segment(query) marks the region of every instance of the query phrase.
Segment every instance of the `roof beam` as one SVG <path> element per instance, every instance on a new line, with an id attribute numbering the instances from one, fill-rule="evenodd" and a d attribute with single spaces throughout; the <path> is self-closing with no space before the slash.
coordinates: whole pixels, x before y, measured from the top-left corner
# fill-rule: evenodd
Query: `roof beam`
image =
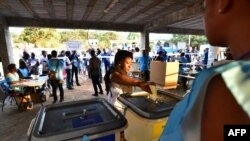
<path id="1" fill-rule="evenodd" d="M 101 21 L 103 17 L 107 14 L 107 12 L 103 12 L 101 16 L 100 17 L 95 20 L 97 21 Z M 111 4 L 113 0 L 109 0 L 111 1 L 105 6 L 105 9 Z"/>
<path id="2" fill-rule="evenodd" d="M 163 33 L 178 34 L 183 34 L 198 35 L 202 35 L 206 34 L 204 32 L 204 30 L 197 29 L 193 29 L 177 28 L 168 27 L 166 28 L 161 28 L 163 29 L 153 31 L 152 33 Z"/>
<path id="3" fill-rule="evenodd" d="M 66 0 L 66 8 L 67 12 L 66 10 L 67 20 L 70 20 L 71 21 L 73 17 L 74 4 L 74 0 Z"/>
<path id="4" fill-rule="evenodd" d="M 118 13 L 109 20 L 111 21 L 116 21 L 119 17 L 127 12 L 132 8 L 136 6 L 141 0 L 134 0 L 130 3 L 126 5 L 128 6 L 125 7 Z"/>
<path id="5" fill-rule="evenodd" d="M 176 23 L 199 15 L 202 14 L 203 10 L 203 4 L 202 2 L 198 2 L 193 5 L 194 6 L 184 8 L 182 9 L 167 15 L 165 15 L 162 17 L 157 19 L 150 23 L 145 26 L 145 30 L 152 31 L 157 30 L 164 27 L 167 27 L 168 25 Z"/>
<path id="6" fill-rule="evenodd" d="M 32 14 L 34 18 L 40 18 L 36 12 L 34 10 L 28 1 L 29 0 L 19 0 L 22 5 L 31 13 L 31 16 Z"/>
<path id="7" fill-rule="evenodd" d="M 20 16 L 17 12 L 10 7 L 6 1 L 7 0 L 1 0 L 0 2 L 0 6 L 1 5 L 11 12 L 13 14 L 16 16 Z"/>
<path id="8" fill-rule="evenodd" d="M 87 7 L 82 18 L 83 21 L 86 21 L 91 13 L 94 7 L 97 0 L 89 0 L 87 6 Z"/>
<path id="9" fill-rule="evenodd" d="M 143 13 L 156 6 L 165 0 L 153 0 L 153 2 L 152 2 L 142 9 L 130 16 L 121 22 L 127 22 L 134 18 L 142 13 Z"/>
<path id="10" fill-rule="evenodd" d="M 42 27 L 59 28 L 63 28 L 82 29 L 91 29 L 110 30 L 118 31 L 137 32 L 142 32 L 143 30 L 143 25 L 138 25 L 117 23 L 105 22 L 93 22 L 73 21 L 58 20 L 44 19 L 39 19 L 25 18 L 7 17 L 6 20 L 8 26 L 21 27 Z"/>
<path id="11" fill-rule="evenodd" d="M 138 21 L 136 22 L 138 23 L 142 21 L 146 21 L 153 18 L 156 19 L 158 17 L 160 16 L 156 16 L 160 14 L 158 13 L 163 13 L 161 12 L 167 13 L 171 12 L 171 8 L 172 9 L 177 5 L 185 3 L 182 1 L 184 0 L 175 0 L 174 3 L 173 3 L 170 5 L 168 5 L 164 7 L 149 15 Z"/>
<path id="12" fill-rule="evenodd" d="M 52 0 L 43 0 L 44 7 L 47 9 L 48 13 L 51 18 L 56 18 L 55 10 L 53 4 Z"/>

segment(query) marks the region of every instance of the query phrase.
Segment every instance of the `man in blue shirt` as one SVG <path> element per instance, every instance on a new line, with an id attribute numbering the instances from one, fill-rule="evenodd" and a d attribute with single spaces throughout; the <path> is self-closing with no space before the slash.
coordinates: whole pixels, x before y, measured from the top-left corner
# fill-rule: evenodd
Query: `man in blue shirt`
<path id="1" fill-rule="evenodd" d="M 103 54 L 100 56 L 104 56 L 104 58 L 102 58 L 102 60 L 104 64 L 105 68 L 105 72 L 107 73 L 107 72 L 110 68 L 111 63 L 110 65 L 110 59 L 107 57 L 111 55 L 105 51 L 107 50 L 103 49 Z"/>
<path id="2" fill-rule="evenodd" d="M 64 99 L 63 81 L 63 75 L 64 61 L 62 59 L 58 59 L 57 57 L 57 53 L 54 49 L 51 53 L 52 57 L 49 61 L 48 63 L 50 74 L 51 76 L 52 72 L 54 72 L 56 79 L 57 80 L 50 80 L 50 81 L 52 87 L 52 91 L 54 99 L 53 103 L 56 103 L 57 99 L 57 93 L 56 95 L 57 88 L 59 88 L 60 94 L 60 101 L 61 103 Z"/>
<path id="3" fill-rule="evenodd" d="M 79 72 L 78 68 L 79 64 L 80 61 L 76 52 L 77 51 L 73 51 L 71 56 L 69 58 L 72 64 L 72 85 L 74 83 L 73 78 L 75 73 L 75 77 L 77 86 L 81 86 L 80 85 L 78 78 L 78 70 Z"/>
<path id="4" fill-rule="evenodd" d="M 204 49 L 204 54 L 202 56 L 202 63 L 205 65 L 207 65 L 208 61 L 208 58 L 209 48 L 205 48 L 207 49 Z M 204 66 L 203 69 L 206 69 L 207 67 L 208 66 Z"/>
<path id="5" fill-rule="evenodd" d="M 167 51 L 164 49 L 163 48 L 161 45 L 157 51 L 157 54 L 160 54 L 158 53 L 163 52 L 163 54 Z"/>
<path id="6" fill-rule="evenodd" d="M 144 76 L 144 80 L 147 81 L 151 80 L 150 79 L 150 70 L 149 72 L 150 68 L 150 65 L 151 59 L 146 51 L 147 50 L 143 50 L 142 55 L 143 56 L 139 57 L 139 68 L 142 73 L 143 71 Z"/>

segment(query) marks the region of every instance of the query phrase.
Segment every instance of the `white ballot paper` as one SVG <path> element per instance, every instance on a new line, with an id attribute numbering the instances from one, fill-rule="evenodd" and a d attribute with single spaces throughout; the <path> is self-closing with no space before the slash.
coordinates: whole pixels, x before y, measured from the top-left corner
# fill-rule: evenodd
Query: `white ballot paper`
<path id="1" fill-rule="evenodd" d="M 149 86 L 152 93 L 153 94 L 148 95 L 151 97 L 149 98 L 155 101 L 157 98 L 157 90 L 156 85 L 151 85 Z"/>

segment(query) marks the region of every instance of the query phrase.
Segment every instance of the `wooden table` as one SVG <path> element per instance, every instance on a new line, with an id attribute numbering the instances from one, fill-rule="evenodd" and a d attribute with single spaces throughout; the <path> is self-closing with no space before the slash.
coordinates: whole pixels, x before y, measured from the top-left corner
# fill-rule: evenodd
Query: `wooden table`
<path id="1" fill-rule="evenodd" d="M 15 84 L 11 85 L 11 87 L 19 87 L 23 88 L 26 87 L 33 88 L 34 92 L 35 93 L 30 94 L 31 96 L 32 101 L 35 102 L 39 102 L 40 100 L 40 95 L 37 95 L 37 90 L 36 92 L 37 88 L 38 88 L 42 87 L 45 83 L 46 85 L 47 79 L 48 81 L 48 76 L 41 76 L 37 79 L 28 79 L 24 81 L 21 81 Z"/>
<path id="2" fill-rule="evenodd" d="M 37 79 L 28 79 L 24 81 L 21 81 L 15 84 L 11 85 L 13 87 L 32 87 L 37 88 L 35 87 L 40 87 L 46 83 L 48 79 L 48 76 L 41 76 Z"/>

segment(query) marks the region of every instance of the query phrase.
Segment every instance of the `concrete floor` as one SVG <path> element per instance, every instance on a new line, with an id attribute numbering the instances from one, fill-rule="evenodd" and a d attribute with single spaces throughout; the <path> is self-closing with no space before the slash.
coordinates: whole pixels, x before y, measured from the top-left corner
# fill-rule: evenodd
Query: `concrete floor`
<path id="1" fill-rule="evenodd" d="M 3 141 L 26 141 L 28 140 L 27 131 L 29 127 L 31 120 L 35 117 L 41 106 L 40 104 L 34 104 L 34 108 L 30 110 L 21 111 L 17 109 L 17 106 L 13 102 L 11 106 L 8 102 L 7 106 L 6 104 L 2 113 L 0 110 L 0 140 Z M 65 102 L 69 101 L 86 99 L 93 98 L 92 94 L 94 93 L 93 88 L 91 81 L 91 80 L 86 79 L 88 78 L 82 76 L 81 78 L 80 76 L 80 82 L 81 86 L 75 86 L 73 90 L 64 89 L 65 95 Z M 51 97 L 47 96 L 47 101 L 43 104 L 46 105 L 51 104 L 53 100 L 53 97 Z M 98 96 L 100 97 L 107 98 L 106 94 L 102 95 Z M 103 89 L 104 90 L 105 90 L 104 83 L 102 83 Z M 0 103 L 0 106 L 2 106 L 2 103 Z M 57 94 L 59 95 L 59 90 Z"/>
<path id="2" fill-rule="evenodd" d="M 26 141 L 28 140 L 27 131 L 29 127 L 31 121 L 36 115 L 41 106 L 40 104 L 35 104 L 33 109 L 32 110 L 28 110 L 22 111 L 18 110 L 16 105 L 14 103 L 11 105 L 9 104 L 4 107 L 4 111 L 2 113 L 0 110 L 0 140 L 3 141 Z M 80 82 L 81 86 L 75 86 L 73 90 L 64 89 L 65 95 L 65 102 L 68 101 L 79 100 L 93 98 L 92 94 L 94 93 L 93 88 L 91 81 L 86 78 L 88 77 L 80 76 Z M 46 105 L 51 104 L 54 98 L 47 96 L 47 101 L 43 104 Z M 171 93 L 177 93 L 175 94 L 181 93 L 185 93 L 183 92 L 175 91 L 171 91 Z M 107 98 L 106 94 L 102 95 L 98 95 L 100 96 L 98 97 Z M 105 91 L 104 83 L 102 83 L 103 89 Z M 0 106 L 2 106 L 1 102 Z"/>

